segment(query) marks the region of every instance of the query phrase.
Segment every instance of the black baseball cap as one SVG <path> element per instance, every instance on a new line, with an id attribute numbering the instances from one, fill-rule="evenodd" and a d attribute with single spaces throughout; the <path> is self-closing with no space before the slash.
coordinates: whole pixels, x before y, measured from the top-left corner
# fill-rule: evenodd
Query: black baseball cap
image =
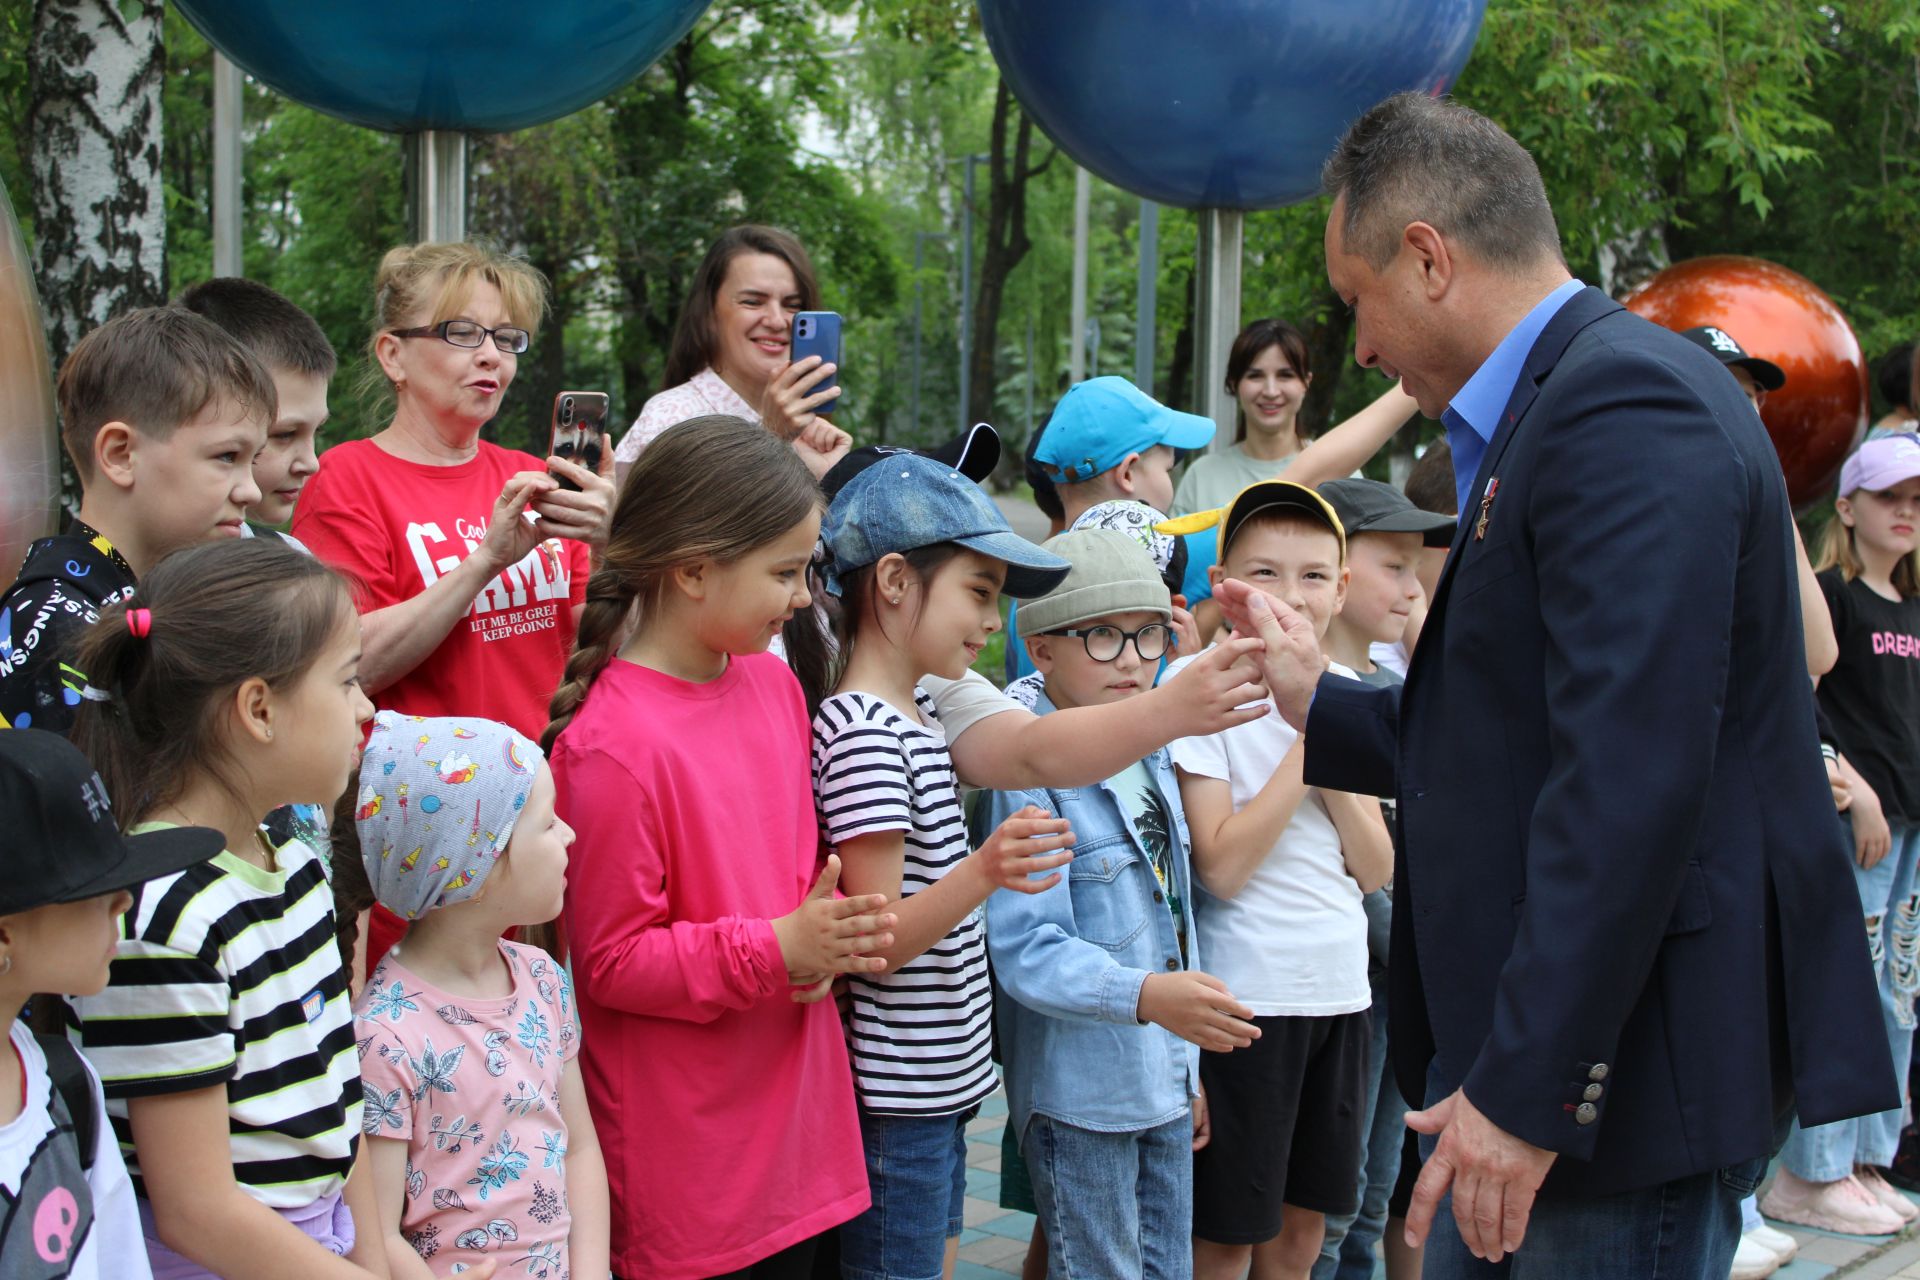
<path id="1" fill-rule="evenodd" d="M 852 450 L 831 468 L 821 480 L 821 486 L 830 503 L 851 479 L 879 460 L 889 455 L 912 453 L 932 459 L 960 473 L 977 484 L 984 482 L 998 464 L 1002 449 L 1001 441 L 995 429 L 987 423 L 978 423 L 969 430 L 932 449 L 912 449 L 901 446 L 871 445 Z"/>
<path id="2" fill-rule="evenodd" d="M 1365 533 L 1406 532 L 1423 534 L 1425 546 L 1444 548 L 1451 544 L 1458 521 L 1453 517 L 1418 509 L 1401 491 L 1386 483 L 1364 478 L 1343 478 L 1323 482 L 1317 490 L 1333 506 L 1349 536 Z"/>
<path id="3" fill-rule="evenodd" d="M 81 752 L 63 737 L 38 729 L 0 730 L 0 819 L 5 831 L 0 846 L 0 914 L 11 914 L 51 904 L 76 902 L 137 885 L 209 860 L 224 848 L 225 836 L 209 828 L 175 827 L 129 836 L 119 830 L 102 780 Z"/>
<path id="4" fill-rule="evenodd" d="M 1786 384 L 1786 375 L 1778 365 L 1770 361 L 1749 355 L 1726 331 L 1714 326 L 1701 326 L 1682 331 L 1681 336 L 1704 348 L 1726 365 L 1742 367 L 1752 376 L 1759 387 L 1768 392 L 1779 391 Z"/>

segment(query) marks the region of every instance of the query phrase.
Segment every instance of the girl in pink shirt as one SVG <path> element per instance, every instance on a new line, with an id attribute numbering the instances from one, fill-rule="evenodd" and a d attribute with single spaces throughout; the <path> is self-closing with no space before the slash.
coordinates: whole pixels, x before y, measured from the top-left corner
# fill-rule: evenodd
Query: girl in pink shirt
<path id="1" fill-rule="evenodd" d="M 669 428 L 645 451 L 623 488 L 603 566 L 590 581 L 579 634 L 545 739 L 559 790 L 559 815 L 577 831 L 566 896 L 588 1097 L 600 1132 L 621 1136 L 606 1145 L 615 1277 L 807 1276 L 816 1235 L 863 1212 L 869 1200 L 847 1052 L 828 986 L 836 973 L 879 971 L 894 921 L 881 894 L 835 899 L 838 859 L 823 859 L 810 785 L 810 723 L 798 681 L 766 648 L 788 618 L 811 605 L 805 575 L 818 539 L 822 495 L 800 459 L 774 435 L 741 419 L 710 415 Z"/>

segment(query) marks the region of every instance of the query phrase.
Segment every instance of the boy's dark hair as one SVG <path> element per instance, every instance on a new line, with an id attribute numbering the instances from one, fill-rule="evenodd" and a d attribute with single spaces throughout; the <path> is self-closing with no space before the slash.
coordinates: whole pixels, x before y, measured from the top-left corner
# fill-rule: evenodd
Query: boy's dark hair
<path id="1" fill-rule="evenodd" d="M 1285 319 L 1274 317 L 1255 320 L 1243 328 L 1232 343 L 1226 369 L 1225 384 L 1229 393 L 1237 395 L 1238 384 L 1258 358 L 1270 347 L 1278 346 L 1286 362 L 1304 383 L 1312 375 L 1310 356 L 1305 338 L 1298 328 Z M 1236 443 L 1245 440 L 1246 426 L 1244 410 L 1236 410 Z M 1298 437 L 1297 419 L 1295 432 Z"/>
<path id="2" fill-rule="evenodd" d="M 276 539 L 230 539 L 166 555 L 141 581 L 137 599 L 112 606 L 82 636 L 74 664 L 106 698 L 81 703 L 71 737 L 98 770 L 125 828 L 175 799 L 194 773 L 209 774 L 234 794 L 239 791 L 220 731 L 230 696 L 241 683 L 257 677 L 276 689 L 302 678 L 355 611 L 346 582 L 323 562 Z M 129 608 L 145 613 L 145 634 L 136 636 L 126 620 Z"/>
<path id="3" fill-rule="evenodd" d="M 101 427 L 110 422 L 125 422 L 151 438 L 163 440 L 219 400 L 232 400 L 244 414 L 262 416 L 270 423 L 277 414 L 277 395 L 271 374 L 254 354 L 215 323 L 179 306 L 135 309 L 107 322 L 81 339 L 61 367 L 57 387 L 62 440 L 83 485 L 92 478 L 94 441 Z"/>
<path id="4" fill-rule="evenodd" d="M 330 380 L 338 367 L 336 353 L 319 325 L 307 312 L 276 291 L 258 282 L 238 277 L 220 277 L 197 284 L 182 292 L 175 303 L 212 321 L 247 347 L 272 371 L 284 368 Z"/>
<path id="5" fill-rule="evenodd" d="M 1882 356 L 1874 365 L 1874 378 L 1876 390 L 1889 409 L 1912 408 L 1912 370 L 1915 354 L 1915 343 L 1903 343 Z"/>
<path id="6" fill-rule="evenodd" d="M 1050 410 L 1031 433 L 1025 447 L 1023 461 L 1023 474 L 1031 489 L 1035 505 L 1054 523 L 1065 523 L 1065 507 L 1053 480 L 1034 456 L 1051 416 Z"/>
<path id="7" fill-rule="evenodd" d="M 1444 437 L 1433 441 L 1417 461 L 1409 474 L 1404 490 L 1406 498 L 1423 511 L 1458 516 L 1458 497 L 1450 445 Z"/>

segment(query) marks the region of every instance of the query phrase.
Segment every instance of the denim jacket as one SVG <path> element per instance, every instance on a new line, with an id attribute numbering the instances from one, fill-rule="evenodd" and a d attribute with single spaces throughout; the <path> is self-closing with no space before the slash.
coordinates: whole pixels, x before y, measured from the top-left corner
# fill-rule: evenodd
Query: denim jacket
<path id="1" fill-rule="evenodd" d="M 1068 820 L 1077 842 L 1063 882 L 1037 895 L 1000 890 L 986 900 L 989 951 L 1001 997 L 995 1004 L 1009 1106 L 1016 1133 L 1022 1134 L 1035 1111 L 1066 1124 L 1101 1132 L 1132 1132 L 1162 1125 L 1186 1114 L 1199 1082 L 1199 1049 L 1162 1028 L 1136 1019 L 1140 991 L 1149 974 L 1182 968 L 1173 918 L 1135 824 L 1112 787 L 1104 782 L 1084 788 L 988 793 L 979 813 L 988 831 L 1025 805 L 1036 805 Z M 1188 830 L 1169 753 L 1162 748 L 1144 762 L 1170 816 L 1172 877 L 1187 912 L 1188 967 L 1199 968 L 1198 937 L 1193 924 Z M 1042 715 L 1055 709 L 1043 693 L 1034 709 Z"/>

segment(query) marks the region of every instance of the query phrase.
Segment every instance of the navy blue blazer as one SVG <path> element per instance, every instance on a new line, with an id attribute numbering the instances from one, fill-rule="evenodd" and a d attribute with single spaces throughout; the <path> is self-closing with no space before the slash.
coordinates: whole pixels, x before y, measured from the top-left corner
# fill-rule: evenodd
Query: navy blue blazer
<path id="1" fill-rule="evenodd" d="M 1769 1153 L 1788 1108 L 1813 1125 L 1899 1105 L 1847 850 L 1823 772 L 1801 637 L 1789 502 L 1777 457 L 1754 410 L 1712 355 L 1588 289 L 1570 299 L 1539 336 L 1475 480 L 1403 689 L 1387 691 L 1329 675 L 1318 686 L 1307 731 L 1306 781 L 1320 787 L 1398 797 L 1399 822 L 1389 1000 L 1396 1077 L 1409 1100 L 1425 1097 L 1429 1064 L 1504 1130 L 1558 1154 L 1545 1191 L 1588 1196 L 1644 1187 Z"/>

